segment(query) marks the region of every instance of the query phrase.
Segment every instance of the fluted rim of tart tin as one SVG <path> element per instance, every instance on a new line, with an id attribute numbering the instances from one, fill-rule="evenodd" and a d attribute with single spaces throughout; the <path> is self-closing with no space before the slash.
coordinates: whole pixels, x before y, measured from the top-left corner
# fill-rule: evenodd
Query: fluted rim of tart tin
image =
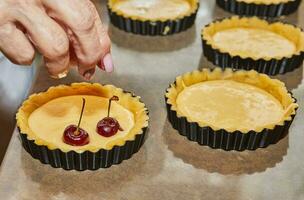
<path id="1" fill-rule="evenodd" d="M 182 14 L 174 18 L 164 18 L 166 17 L 155 19 L 146 19 L 139 16 L 134 16 L 128 15 L 118 10 L 113 9 L 113 3 L 117 0 L 109 0 L 107 4 L 108 13 L 110 18 L 110 22 L 115 26 L 120 29 L 135 34 L 155 36 L 161 36 L 170 35 L 184 31 L 191 27 L 194 24 L 199 6 L 199 0 L 188 0 L 191 5 L 191 8 L 187 14 Z"/>
<path id="2" fill-rule="evenodd" d="M 148 111 L 144 103 L 141 102 L 139 97 L 129 92 L 123 91 L 123 90 L 112 85 L 103 85 L 96 83 L 74 83 L 70 85 L 62 85 L 51 87 L 45 92 L 31 95 L 28 99 L 23 102 L 16 115 L 17 125 L 19 131 L 22 144 L 26 151 L 30 153 L 34 158 L 39 160 L 45 164 L 49 164 L 54 167 L 69 170 L 75 169 L 80 171 L 89 169 L 90 170 L 95 170 L 99 168 L 107 168 L 114 164 L 119 164 L 124 160 L 129 158 L 140 149 L 145 140 L 149 120 Z M 135 124 L 128 135 L 126 137 L 113 141 L 103 148 L 92 147 L 84 150 L 73 150 L 58 148 L 56 145 L 44 140 L 38 139 L 28 125 L 28 118 L 32 112 L 42 105 L 55 98 L 73 95 L 91 95 L 109 98 L 114 95 L 120 97 L 119 103 L 129 109 L 133 109 L 132 111 L 135 115 Z"/>
<path id="3" fill-rule="evenodd" d="M 304 33 L 301 28 L 288 23 L 277 21 L 271 22 L 255 17 L 245 17 L 231 16 L 233 17 L 216 20 L 205 26 L 201 32 L 203 51 L 206 58 L 214 64 L 220 67 L 226 68 L 251 70 L 252 69 L 264 74 L 272 75 L 283 74 L 292 71 L 297 68 L 300 67 L 303 62 L 304 56 Z M 286 38 L 291 41 L 296 45 L 297 49 L 293 54 L 288 56 L 268 57 L 261 58 L 257 57 L 237 55 L 227 51 L 225 51 L 218 47 L 213 43 L 212 36 L 218 31 L 235 27 L 255 28 L 268 30 L 278 34 Z"/>
<path id="4" fill-rule="evenodd" d="M 264 74 L 261 74 L 253 70 L 249 71 L 239 70 L 241 71 L 233 71 L 230 69 L 223 70 L 219 68 L 213 69 L 215 70 L 206 69 L 190 72 L 177 77 L 174 83 L 171 84 L 167 90 L 165 95 L 168 118 L 174 129 L 178 130 L 181 135 L 186 136 L 190 141 L 195 141 L 201 145 L 206 145 L 215 148 L 220 148 L 226 150 L 236 150 L 241 151 L 246 149 L 251 150 L 264 147 L 277 142 L 287 134 L 290 126 L 296 114 L 298 107 L 297 101 L 286 88 L 284 83 L 276 79 L 272 79 L 268 76 Z M 264 90 L 275 97 L 285 108 L 285 114 L 280 122 L 250 130 L 230 129 L 225 129 L 201 122 L 192 121 L 189 117 L 183 115 L 177 108 L 176 99 L 181 91 L 188 86 L 205 81 L 211 81 L 214 80 L 231 80 L 255 86 Z"/>
<path id="5" fill-rule="evenodd" d="M 273 1 L 269 1 L 265 2 L 261 1 L 251 2 L 247 2 L 243 0 L 216 0 L 218 6 L 227 11 L 238 15 L 252 16 L 269 17 L 277 17 L 290 14 L 296 11 L 298 8 L 301 2 L 301 0 L 289 0 Z"/>

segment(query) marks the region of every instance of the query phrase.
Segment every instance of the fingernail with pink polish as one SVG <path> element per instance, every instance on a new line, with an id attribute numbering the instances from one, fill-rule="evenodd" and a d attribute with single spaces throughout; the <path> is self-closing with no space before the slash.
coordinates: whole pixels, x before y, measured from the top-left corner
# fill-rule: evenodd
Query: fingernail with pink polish
<path id="1" fill-rule="evenodd" d="M 112 72 L 114 67 L 113 64 L 112 58 L 111 54 L 106 54 L 103 59 L 103 61 L 104 67 L 106 72 Z"/>
<path id="2" fill-rule="evenodd" d="M 98 62 L 97 65 L 101 70 L 105 71 L 105 67 L 103 61 L 104 60 L 100 60 L 99 64 Z"/>

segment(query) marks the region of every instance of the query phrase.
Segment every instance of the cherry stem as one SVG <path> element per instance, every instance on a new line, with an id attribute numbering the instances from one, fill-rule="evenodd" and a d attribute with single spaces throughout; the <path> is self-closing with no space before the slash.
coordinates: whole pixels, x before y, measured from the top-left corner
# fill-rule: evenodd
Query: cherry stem
<path id="1" fill-rule="evenodd" d="M 79 134 L 79 130 L 82 118 L 84 110 L 85 104 L 86 102 L 84 98 L 81 99 L 83 100 L 81 112 L 77 127 L 76 132 L 75 130 L 75 135 L 78 135 Z"/>
<path id="2" fill-rule="evenodd" d="M 113 97 L 109 99 L 108 110 L 107 118 L 108 117 L 110 116 L 111 102 L 114 101 L 119 101 L 119 97 L 117 96 L 113 96 Z"/>

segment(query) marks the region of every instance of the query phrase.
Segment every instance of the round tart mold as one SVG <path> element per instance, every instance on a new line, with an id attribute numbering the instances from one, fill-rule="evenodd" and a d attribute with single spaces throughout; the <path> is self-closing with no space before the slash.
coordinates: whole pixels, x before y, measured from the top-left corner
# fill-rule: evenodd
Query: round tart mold
<path id="1" fill-rule="evenodd" d="M 110 21 L 114 26 L 122 30 L 135 34 L 154 36 L 163 36 L 170 35 L 184 31 L 191 27 L 194 24 L 199 6 L 199 0 L 183 0 L 190 5 L 190 9 L 186 13 L 180 14 L 173 18 L 171 17 L 165 17 L 161 16 L 153 18 L 148 18 L 123 12 L 123 11 L 116 8 L 115 4 L 122 2 L 122 0 L 109 0 L 107 5 Z M 144 7 L 140 9 L 144 12 L 146 8 Z M 144 3 L 149 3 L 148 1 Z"/>
<path id="2" fill-rule="evenodd" d="M 114 164 L 118 164 L 127 159 L 131 158 L 132 155 L 137 152 L 144 143 L 148 127 L 148 111 L 144 104 L 140 101 L 140 97 L 136 96 L 129 92 L 124 91 L 111 85 L 105 85 L 86 83 L 74 83 L 70 85 L 62 85 L 50 88 L 45 92 L 31 95 L 28 99 L 23 102 L 16 115 L 18 129 L 20 133 L 21 142 L 25 150 L 34 158 L 40 160 L 41 163 L 50 165 L 55 168 L 62 168 L 66 170 L 75 170 L 79 171 L 88 170 L 96 170 L 100 168 L 108 168 Z M 58 145 L 52 141 L 47 141 L 38 137 L 30 127 L 29 122 L 30 115 L 37 109 L 43 105 L 53 100 L 63 97 L 73 96 L 74 95 L 78 95 L 102 97 L 109 99 L 114 95 L 119 97 L 120 99 L 118 104 L 133 113 L 134 117 L 134 124 L 127 134 L 122 137 L 116 138 L 106 143 L 103 147 L 93 146 L 83 146 L 79 149 L 75 148 L 71 145 L 71 149 Z"/>
<path id="3" fill-rule="evenodd" d="M 293 25 L 281 22 L 270 22 L 254 17 L 242 17 L 234 16 L 232 17 L 214 21 L 203 28 L 201 33 L 202 39 L 203 53 L 206 58 L 215 65 L 224 69 L 226 68 L 250 70 L 255 70 L 261 73 L 272 75 L 284 74 L 294 70 L 302 65 L 304 57 L 304 33 L 300 28 Z M 272 51 L 279 51 L 271 46 L 273 45 L 266 46 L 259 49 L 255 49 L 257 45 L 254 44 L 250 46 L 248 40 L 241 37 L 247 37 L 246 34 L 239 38 L 237 43 L 235 37 L 234 38 L 227 39 L 231 46 L 237 47 L 238 50 L 245 45 L 249 45 L 245 51 L 240 53 L 236 51 L 221 47 L 220 43 L 215 43 L 214 35 L 232 30 L 241 29 L 251 31 L 253 30 L 261 32 L 260 35 L 255 38 L 264 38 L 265 34 L 268 34 L 268 41 L 271 42 L 272 36 L 279 37 L 284 42 L 291 45 L 294 49 L 286 54 L 262 55 L 257 55 L 262 51 L 266 52 L 265 48 L 273 48 Z M 278 42 L 274 45 L 280 45 L 281 51 L 286 51 L 287 47 Z M 258 41 L 261 46 L 266 44 Z M 249 53 L 249 51 L 256 52 L 258 53 Z"/>
<path id="4" fill-rule="evenodd" d="M 271 1 L 255 0 L 251 1 L 245 0 L 216 0 L 217 5 L 223 9 L 227 11 L 238 15 L 249 16 L 273 17 L 278 17 L 284 15 L 288 15 L 296 11 L 298 8 L 301 2 L 301 0 L 287 0 Z"/>
<path id="5" fill-rule="evenodd" d="M 253 70 L 249 71 L 239 70 L 241 71 L 234 72 L 230 69 L 223 70 L 219 68 L 213 70 L 205 69 L 201 71 L 194 71 L 183 75 L 176 78 L 175 82 L 168 88 L 165 95 L 168 118 L 174 129 L 175 129 L 183 136 L 187 137 L 190 141 L 194 141 L 201 145 L 205 145 L 216 149 L 244 151 L 245 150 L 254 150 L 258 148 L 263 148 L 276 143 L 288 134 L 289 128 L 295 116 L 298 105 L 295 98 L 287 90 L 285 86 L 281 81 L 273 79 L 264 74 L 260 74 Z M 258 126 L 254 128 L 245 128 L 239 125 L 233 127 L 223 128 L 212 122 L 193 120 L 193 116 L 185 115 L 181 110 L 177 102 L 180 94 L 186 89 L 196 84 L 205 83 L 215 81 L 232 81 L 238 84 L 245 84 L 260 89 L 275 98 L 282 106 L 282 116 L 280 116 L 281 120 L 275 120 L 269 124 Z M 218 99 L 209 99 L 211 103 L 215 100 L 224 102 L 220 104 L 226 106 L 227 104 L 222 104 L 228 100 L 220 98 Z M 252 120 L 257 120 L 262 116 L 257 116 L 254 112 Z M 238 103 L 234 101 L 228 104 L 229 105 Z M 207 110 L 210 108 L 196 108 L 197 109 L 202 109 Z M 231 120 L 229 119 L 221 118 L 221 120 Z M 239 103 L 237 106 L 244 106 Z M 256 103 L 261 100 L 256 99 Z"/>

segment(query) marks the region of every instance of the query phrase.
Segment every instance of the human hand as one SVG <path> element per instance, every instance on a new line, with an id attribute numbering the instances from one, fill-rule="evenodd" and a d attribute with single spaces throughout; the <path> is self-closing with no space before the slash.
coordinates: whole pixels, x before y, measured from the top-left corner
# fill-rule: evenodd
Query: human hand
<path id="1" fill-rule="evenodd" d="M 36 49 L 43 55 L 46 67 L 51 77 L 56 78 L 64 78 L 72 65 L 77 64 L 79 73 L 88 81 L 94 74 L 96 65 L 108 72 L 113 71 L 113 65 L 110 51 L 111 43 L 107 33 L 102 24 L 100 18 L 94 5 L 90 0 L 0 0 L 0 49 L 13 63 L 17 64 L 28 65 L 32 63 Z"/>

